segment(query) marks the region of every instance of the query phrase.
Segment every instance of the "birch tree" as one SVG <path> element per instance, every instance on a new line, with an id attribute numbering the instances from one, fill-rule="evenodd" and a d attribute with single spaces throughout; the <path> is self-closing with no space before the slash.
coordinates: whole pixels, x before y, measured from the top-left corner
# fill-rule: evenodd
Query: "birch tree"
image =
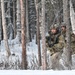
<path id="1" fill-rule="evenodd" d="M 17 23 L 16 21 L 17 29 L 17 33 L 16 38 L 19 44 L 21 41 L 21 13 L 20 15 L 21 11 L 20 4 L 20 0 L 17 0 Z"/>
<path id="2" fill-rule="evenodd" d="M 1 12 L 1 0 L 0 1 L 0 42 L 1 44 L 2 36 L 2 28 L 1 17 L 2 19 Z"/>
<path id="3" fill-rule="evenodd" d="M 71 20 L 72 28 L 73 33 L 75 34 L 75 13 L 73 8 L 72 1 L 70 1 L 70 16 Z"/>
<path id="4" fill-rule="evenodd" d="M 7 16 L 8 14 L 8 20 L 9 32 L 9 39 L 12 40 L 13 38 L 13 25 L 11 21 L 11 4 L 10 6 L 11 0 L 9 0 L 7 6 L 8 11 L 7 9 L 8 13 Z"/>
<path id="5" fill-rule="evenodd" d="M 64 15 L 63 13 L 64 17 L 64 21 L 66 25 L 66 44 L 65 57 L 66 55 L 65 59 L 65 63 L 69 70 L 70 69 L 71 69 L 72 60 L 71 57 L 71 52 L 72 54 L 71 49 L 71 40 L 70 37 L 71 37 L 70 33 L 71 35 L 70 30 L 70 19 L 69 21 L 70 15 L 70 0 L 63 0 L 63 11 Z"/>
<path id="6" fill-rule="evenodd" d="M 41 0 L 42 6 L 42 35 L 41 33 L 42 37 L 42 69 L 45 70 L 47 69 L 46 58 L 46 48 L 45 35 L 45 0 Z"/>
<path id="7" fill-rule="evenodd" d="M 2 23 L 3 29 L 4 41 L 6 53 L 7 57 L 9 57 L 11 53 L 10 52 L 9 46 L 8 43 L 7 35 L 6 22 L 5 13 L 4 4 L 4 0 L 1 0 L 1 4 L 2 16 Z"/>

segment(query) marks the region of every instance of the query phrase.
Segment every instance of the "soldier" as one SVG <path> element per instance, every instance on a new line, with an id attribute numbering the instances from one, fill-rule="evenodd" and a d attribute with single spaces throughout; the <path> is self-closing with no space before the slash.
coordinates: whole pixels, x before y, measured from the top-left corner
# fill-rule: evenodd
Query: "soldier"
<path id="1" fill-rule="evenodd" d="M 64 46 L 64 42 L 62 41 L 64 41 L 64 37 L 60 34 L 59 30 L 55 27 L 53 27 L 49 32 L 49 36 L 46 37 L 46 43 L 48 50 L 50 50 L 52 56 L 55 52 L 62 52 L 62 50 Z"/>
<path id="2" fill-rule="evenodd" d="M 71 32 L 71 44 L 72 54 L 75 54 L 75 34 Z M 64 24 L 62 25 L 61 26 L 61 33 L 64 37 L 65 41 L 66 44 L 66 25 Z M 65 44 L 65 46 L 66 46 L 66 45 Z"/>
<path id="3" fill-rule="evenodd" d="M 64 43 L 64 37 L 62 36 L 57 28 L 58 27 L 53 26 L 55 27 L 51 27 L 53 28 L 49 31 L 49 36 L 46 37 L 46 43 L 47 47 L 50 52 L 52 64 L 51 66 L 53 70 L 54 69 L 57 68 L 59 65 L 59 60 L 63 51 Z"/>
<path id="4" fill-rule="evenodd" d="M 71 35 L 71 42 L 72 54 L 75 54 L 75 34 L 73 32 Z"/>

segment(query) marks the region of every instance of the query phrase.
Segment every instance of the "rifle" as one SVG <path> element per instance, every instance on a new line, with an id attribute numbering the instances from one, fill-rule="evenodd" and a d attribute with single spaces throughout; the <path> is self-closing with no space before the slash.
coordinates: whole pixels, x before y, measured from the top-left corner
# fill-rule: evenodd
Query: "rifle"
<path id="1" fill-rule="evenodd" d="M 53 45 L 58 43 L 58 39 L 59 35 L 58 33 L 54 38 L 53 41 L 54 39 L 53 43 L 51 43 L 52 39 L 50 36 L 46 37 L 46 44 L 47 42 L 49 47 L 55 46 Z"/>

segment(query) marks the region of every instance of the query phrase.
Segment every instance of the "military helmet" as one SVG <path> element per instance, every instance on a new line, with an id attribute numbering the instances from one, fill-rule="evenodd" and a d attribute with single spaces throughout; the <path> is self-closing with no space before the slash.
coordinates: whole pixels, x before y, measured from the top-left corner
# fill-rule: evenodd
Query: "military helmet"
<path id="1" fill-rule="evenodd" d="M 56 27 L 52 25 L 51 27 L 50 25 L 50 28 L 48 32 L 50 34 L 52 29 L 55 29 L 56 31 Z"/>
<path id="2" fill-rule="evenodd" d="M 62 22 L 61 25 L 61 27 L 65 27 L 66 29 L 66 23 Z"/>
<path id="3" fill-rule="evenodd" d="M 57 24 L 55 24 L 51 26 L 50 29 L 50 30 L 53 29 L 57 29 Z"/>

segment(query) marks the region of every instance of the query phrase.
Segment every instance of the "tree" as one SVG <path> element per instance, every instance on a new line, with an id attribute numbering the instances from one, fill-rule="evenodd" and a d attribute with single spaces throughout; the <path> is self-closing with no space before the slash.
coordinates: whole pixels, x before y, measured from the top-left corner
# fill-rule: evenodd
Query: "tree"
<path id="1" fill-rule="evenodd" d="M 11 0 L 9 0 L 7 4 L 7 12 L 8 18 L 7 16 L 8 23 L 7 23 L 9 27 L 9 39 L 12 40 L 13 38 L 13 25 L 11 19 L 11 6 L 10 2 L 11 4 Z"/>
<path id="2" fill-rule="evenodd" d="M 36 13 L 36 17 L 37 17 L 36 21 L 37 27 L 37 38 L 38 50 L 38 58 L 39 66 L 41 66 L 41 55 L 40 42 L 40 31 L 39 18 L 39 11 L 38 0 L 35 0 Z"/>
<path id="3" fill-rule="evenodd" d="M 14 32 L 14 39 L 16 36 L 16 16 L 15 18 L 16 14 L 16 0 L 13 0 L 13 20 Z"/>
<path id="4" fill-rule="evenodd" d="M 26 12 L 25 14 L 26 11 L 26 0 L 25 1 L 25 7 L 24 4 L 24 0 L 20 0 L 21 8 L 21 26 L 22 38 L 22 69 L 27 69 L 27 63 L 26 50 L 26 19 L 25 21 L 26 15 L 25 16 Z"/>
<path id="5" fill-rule="evenodd" d="M 70 69 L 71 69 L 72 60 L 71 57 L 71 52 L 72 54 L 71 49 L 71 41 L 70 37 L 71 39 L 70 26 L 70 0 L 63 0 L 63 16 L 64 18 L 63 19 L 66 25 L 66 44 L 65 57 L 66 55 L 65 63 L 69 70 Z"/>
<path id="6" fill-rule="evenodd" d="M 73 33 L 75 34 L 75 14 L 74 9 L 72 3 L 72 1 L 70 1 L 70 16 L 71 20 L 72 28 Z M 75 3 L 75 2 L 74 1 L 74 3 Z"/>
<path id="7" fill-rule="evenodd" d="M 45 0 L 43 0 L 41 1 L 42 5 L 42 25 L 41 23 L 42 27 L 42 69 L 45 70 L 47 69 L 46 58 L 46 48 L 45 35 Z"/>
<path id="8" fill-rule="evenodd" d="M 1 0 L 0 1 L 0 42 L 1 44 L 2 36 L 2 26 L 1 19 L 2 21 L 1 10 Z"/>
<path id="9" fill-rule="evenodd" d="M 28 0 L 26 0 L 26 26 L 27 38 L 27 44 L 29 41 L 29 27 L 28 16 Z"/>
<path id="10" fill-rule="evenodd" d="M 18 41 L 19 44 L 21 41 L 21 13 L 20 15 L 21 11 L 20 4 L 20 0 L 17 0 L 17 23 L 16 21 L 17 29 L 17 33 L 16 37 Z"/>
<path id="11" fill-rule="evenodd" d="M 6 30 L 7 26 L 6 28 L 6 22 L 5 13 L 4 4 L 4 0 L 1 0 L 1 5 L 2 15 L 2 19 L 3 31 L 4 39 L 5 49 L 7 53 L 6 52 L 7 56 L 8 57 L 9 57 L 11 53 L 10 52 L 9 45 L 8 45 L 7 32 L 7 28 Z"/>

